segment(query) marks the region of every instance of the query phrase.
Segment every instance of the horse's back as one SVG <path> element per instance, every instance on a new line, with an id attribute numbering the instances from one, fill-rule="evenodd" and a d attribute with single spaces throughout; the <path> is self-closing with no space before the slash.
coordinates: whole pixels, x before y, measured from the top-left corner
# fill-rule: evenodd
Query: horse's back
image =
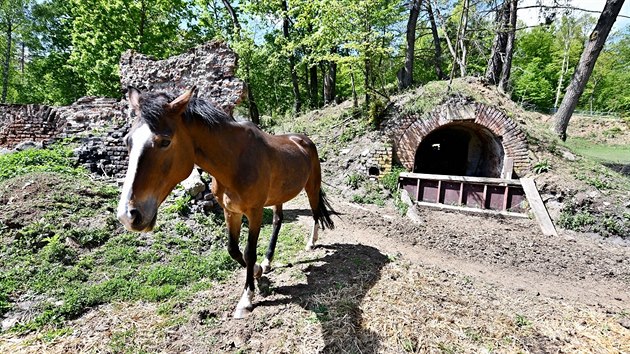
<path id="1" fill-rule="evenodd" d="M 293 198 L 303 189 L 313 173 L 320 173 L 319 162 L 315 145 L 305 134 L 284 134 L 280 135 L 268 135 L 268 143 L 273 152 L 273 159 L 269 192 L 266 205 L 274 205 L 285 202 Z"/>

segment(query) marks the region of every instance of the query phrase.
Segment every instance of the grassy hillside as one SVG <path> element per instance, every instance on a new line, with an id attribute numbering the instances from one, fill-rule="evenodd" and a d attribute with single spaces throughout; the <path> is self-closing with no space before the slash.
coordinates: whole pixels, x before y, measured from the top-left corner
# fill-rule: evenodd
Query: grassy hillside
<path id="1" fill-rule="evenodd" d="M 412 89 L 390 98 L 390 102 L 377 103 L 366 109 L 354 109 L 350 102 L 310 112 L 298 117 L 287 117 L 275 124 L 276 131 L 298 131 L 310 133 L 323 151 L 324 166 L 335 190 L 348 199 L 357 202 L 381 205 L 391 198 L 390 191 L 356 173 L 356 162 L 361 159 L 360 153 L 382 136 L 373 124 L 375 119 L 382 124 L 396 115 L 429 112 L 453 96 L 465 96 L 482 103 L 497 106 L 517 123 L 526 134 L 529 146 L 530 170 L 525 173 L 534 177 L 550 212 L 557 226 L 576 231 L 591 232 L 604 236 L 615 236 L 630 238 L 630 154 L 630 123 L 620 118 L 603 120 L 590 117 L 575 117 L 568 128 L 570 137 L 566 143 L 557 138 L 550 130 L 551 116 L 528 111 L 491 86 L 486 85 L 477 78 L 454 79 L 451 92 L 447 94 L 447 83 L 442 81 L 429 83 L 425 86 Z M 377 105 L 382 110 L 374 112 Z M 349 149 L 349 154 L 340 153 Z"/>

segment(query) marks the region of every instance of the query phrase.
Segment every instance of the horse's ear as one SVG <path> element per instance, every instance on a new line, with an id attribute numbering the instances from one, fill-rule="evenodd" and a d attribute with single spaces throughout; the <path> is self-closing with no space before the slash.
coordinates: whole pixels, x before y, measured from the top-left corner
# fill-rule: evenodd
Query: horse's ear
<path id="1" fill-rule="evenodd" d="M 128 86 L 128 93 L 129 101 L 132 107 L 135 111 L 139 111 L 139 100 L 141 93 L 138 89 L 132 86 Z"/>
<path id="2" fill-rule="evenodd" d="M 193 95 L 198 87 L 194 86 L 188 90 L 174 100 L 168 104 L 168 108 L 174 112 L 179 115 L 185 111 Z"/>

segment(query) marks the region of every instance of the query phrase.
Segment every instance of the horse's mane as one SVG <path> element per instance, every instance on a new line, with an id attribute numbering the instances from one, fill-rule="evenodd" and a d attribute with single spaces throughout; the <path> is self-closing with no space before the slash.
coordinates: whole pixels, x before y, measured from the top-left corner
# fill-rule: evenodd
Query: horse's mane
<path id="1" fill-rule="evenodd" d="M 165 114 L 165 105 L 178 97 L 173 92 L 145 92 L 141 94 L 139 102 L 141 113 L 141 119 L 149 125 L 150 129 L 155 131 L 159 124 L 160 119 Z M 209 127 L 227 122 L 235 121 L 232 117 L 216 107 L 207 100 L 200 98 L 192 97 L 184 114 L 185 121 L 199 120 Z"/>

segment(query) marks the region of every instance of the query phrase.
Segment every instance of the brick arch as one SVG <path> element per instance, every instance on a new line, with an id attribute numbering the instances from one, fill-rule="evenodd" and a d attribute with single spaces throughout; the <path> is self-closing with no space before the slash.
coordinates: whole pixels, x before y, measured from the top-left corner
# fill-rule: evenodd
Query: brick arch
<path id="1" fill-rule="evenodd" d="M 504 113 L 495 107 L 479 103 L 447 103 L 436 108 L 432 111 L 423 115 L 408 115 L 398 120 L 398 124 L 392 128 L 392 137 L 395 153 L 398 159 L 407 170 L 412 171 L 414 167 L 415 154 L 422 140 L 433 131 L 446 125 L 467 124 L 473 123 L 486 128 L 501 141 L 505 158 L 509 158 L 513 160 L 515 172 L 519 175 L 524 175 L 529 168 L 528 148 L 526 136 L 513 120 Z"/>

